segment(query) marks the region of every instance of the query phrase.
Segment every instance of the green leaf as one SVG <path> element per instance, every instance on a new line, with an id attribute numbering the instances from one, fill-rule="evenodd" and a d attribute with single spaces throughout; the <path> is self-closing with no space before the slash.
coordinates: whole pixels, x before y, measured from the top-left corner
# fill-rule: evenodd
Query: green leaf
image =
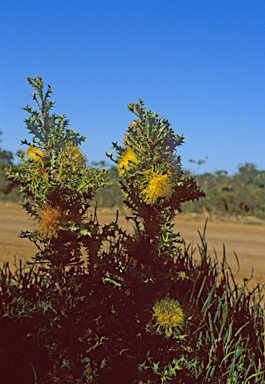
<path id="1" fill-rule="evenodd" d="M 160 362 L 156 363 L 157 364 L 153 363 L 153 367 L 152 368 L 155 373 L 158 373 L 159 367 Z"/>
<path id="2" fill-rule="evenodd" d="M 120 288 L 121 284 L 109 278 L 104 278 L 105 283 L 106 282 L 109 282 L 116 286 L 119 286 Z"/>
<path id="3" fill-rule="evenodd" d="M 81 229 L 78 235 L 78 238 L 82 236 L 90 236 L 91 238 L 92 234 L 89 230 L 85 229 Z"/>
<path id="4" fill-rule="evenodd" d="M 78 228 L 75 224 L 72 224 L 69 228 L 70 231 L 73 232 L 77 232 L 75 231 L 79 230 L 79 226 Z"/>

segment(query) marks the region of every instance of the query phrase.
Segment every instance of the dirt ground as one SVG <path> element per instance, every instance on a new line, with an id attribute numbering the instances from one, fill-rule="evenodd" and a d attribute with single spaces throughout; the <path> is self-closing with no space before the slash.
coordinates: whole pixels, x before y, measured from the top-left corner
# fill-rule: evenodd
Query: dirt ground
<path id="1" fill-rule="evenodd" d="M 252 224 L 247 223 L 250 219 L 245 223 L 239 222 L 224 221 L 209 219 L 206 232 L 206 240 L 208 244 L 208 250 L 211 256 L 214 257 L 214 247 L 219 261 L 222 260 L 223 248 L 225 243 L 225 252 L 227 260 L 233 272 L 237 272 L 238 266 L 234 252 L 235 251 L 239 260 L 240 268 L 236 276 L 237 283 L 243 282 L 243 278 L 250 279 L 253 267 L 253 276 L 249 286 L 255 285 L 258 282 L 265 285 L 265 222 L 252 220 Z M 31 230 L 36 227 L 36 222 L 33 221 L 19 205 L 11 203 L 0 204 L 0 266 L 7 260 L 12 266 L 15 255 L 17 260 L 22 259 L 23 261 L 30 260 L 37 250 L 34 244 L 29 242 L 27 239 L 22 239 L 18 237 L 21 231 Z M 181 237 L 185 239 L 186 244 L 190 243 L 194 249 L 200 241 L 198 231 L 203 232 L 205 221 L 205 217 L 193 214 L 187 215 L 179 214 L 175 221 L 175 231 L 180 233 Z M 98 219 L 101 224 L 108 223 L 116 218 L 110 210 L 106 210 L 98 213 Z M 119 214 L 119 225 L 131 232 L 132 226 L 125 220 L 124 215 Z M 199 260 L 199 255 L 196 250 L 195 255 Z"/>

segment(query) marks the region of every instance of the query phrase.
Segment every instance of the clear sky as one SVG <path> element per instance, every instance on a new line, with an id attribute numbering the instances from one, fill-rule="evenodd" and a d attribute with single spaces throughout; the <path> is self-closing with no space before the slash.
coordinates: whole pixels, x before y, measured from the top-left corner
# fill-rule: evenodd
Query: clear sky
<path id="1" fill-rule="evenodd" d="M 239 164 L 254 163 L 260 171 L 265 169 L 265 0 L 223 0 L 79 0 L 75 2 L 67 0 L 40 1 L 36 0 L 9 0 L 0 2 L 0 127 L 3 132 L 1 147 L 14 152 L 27 147 L 20 145 L 20 141 L 31 138 L 22 122 L 28 115 L 22 108 L 27 104 L 36 107 L 31 99 L 32 89 L 27 83 L 26 77 L 42 76 L 45 84 L 54 85 L 52 98 L 57 101 L 53 112 L 66 115 L 70 120 L 70 126 L 89 138 L 80 146 L 90 161 L 110 160 L 105 156 L 105 151 L 110 152 L 113 140 L 120 142 L 133 116 L 127 109 L 127 104 L 142 97 L 147 108 L 168 119 L 176 133 L 185 135 L 185 144 L 177 150 L 182 159 L 183 167 L 200 173 L 226 170 L 231 174 L 235 173 Z M 198 169 L 189 159 L 200 160 L 207 156 L 208 160 Z"/>

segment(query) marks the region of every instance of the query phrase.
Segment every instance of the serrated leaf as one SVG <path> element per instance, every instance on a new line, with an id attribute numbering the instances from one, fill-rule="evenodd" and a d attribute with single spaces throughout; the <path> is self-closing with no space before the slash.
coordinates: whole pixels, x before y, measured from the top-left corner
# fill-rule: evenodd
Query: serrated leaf
<path id="1" fill-rule="evenodd" d="M 91 232 L 89 230 L 85 229 L 81 229 L 79 233 L 78 237 L 85 236 L 90 236 L 91 238 Z"/>
<path id="2" fill-rule="evenodd" d="M 74 224 L 70 226 L 69 229 L 71 232 L 75 232 L 80 229 L 78 228 L 80 227 L 75 226 L 75 224 Z"/>
<path id="3" fill-rule="evenodd" d="M 159 369 L 159 364 L 160 362 L 156 363 L 157 364 L 153 363 L 153 367 L 152 368 L 155 373 L 157 373 Z"/>

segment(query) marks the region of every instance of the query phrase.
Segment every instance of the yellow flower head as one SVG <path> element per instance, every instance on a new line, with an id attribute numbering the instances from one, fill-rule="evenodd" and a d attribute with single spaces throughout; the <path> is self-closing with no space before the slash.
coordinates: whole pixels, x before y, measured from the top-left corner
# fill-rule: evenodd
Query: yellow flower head
<path id="1" fill-rule="evenodd" d="M 122 157 L 118 163 L 118 168 L 119 166 L 118 172 L 121 177 L 124 173 L 124 169 L 128 169 L 130 166 L 130 162 L 135 163 L 133 164 L 138 164 L 138 160 L 136 155 L 134 151 L 130 148 L 128 148 L 125 152 Z"/>
<path id="2" fill-rule="evenodd" d="M 37 161 L 41 160 L 42 157 L 46 156 L 46 153 L 39 148 L 36 147 L 32 145 L 31 145 L 27 148 L 26 152 L 27 156 L 34 160 L 35 161 Z"/>
<path id="3" fill-rule="evenodd" d="M 61 228 L 60 223 L 60 217 L 61 217 L 60 213 L 58 209 L 51 208 L 48 204 L 45 204 L 41 212 L 40 217 L 40 222 L 37 231 L 42 239 L 46 239 L 46 240 L 53 237 L 58 237 L 57 231 Z"/>
<path id="4" fill-rule="evenodd" d="M 173 299 L 163 299 L 155 303 L 153 307 L 153 317 L 155 318 L 157 326 L 164 328 L 165 332 L 168 337 L 173 333 L 173 328 L 182 327 L 184 320 L 184 315 L 182 310 L 178 301 Z"/>
<path id="5" fill-rule="evenodd" d="M 162 171 L 156 170 L 152 170 L 147 173 L 148 183 L 147 187 L 142 190 L 142 191 L 145 195 L 144 201 L 148 204 L 154 204 L 156 203 L 158 198 L 163 198 L 168 199 L 172 196 L 173 190 L 172 185 L 172 181 L 169 175 L 167 174 L 163 174 Z"/>
<path id="6" fill-rule="evenodd" d="M 72 166 L 73 170 L 80 168 L 82 168 L 86 163 L 86 159 L 85 157 L 77 146 L 70 143 L 67 143 L 63 149 L 61 154 L 63 162 L 68 165 Z"/>
<path id="7" fill-rule="evenodd" d="M 190 278 L 186 275 L 185 271 L 181 271 L 177 273 L 178 275 L 177 280 L 183 280 L 188 279 Z"/>

